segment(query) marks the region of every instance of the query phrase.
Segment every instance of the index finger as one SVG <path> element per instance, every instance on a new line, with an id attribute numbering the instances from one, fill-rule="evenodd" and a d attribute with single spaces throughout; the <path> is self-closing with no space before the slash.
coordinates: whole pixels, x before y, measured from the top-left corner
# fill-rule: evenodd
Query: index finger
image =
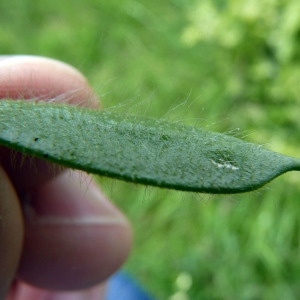
<path id="1" fill-rule="evenodd" d="M 5 56 L 0 58 L 0 99 L 33 99 L 47 101 L 55 99 L 58 102 L 65 102 L 74 105 L 79 105 L 99 108 L 99 102 L 97 97 L 82 74 L 74 68 L 62 62 L 52 59 L 42 57 L 30 56 Z M 1 146 L 0 156 L 0 160 L 16 189 L 20 193 L 41 184 L 54 177 L 61 172 L 62 168 L 51 164 L 42 160 L 30 157 L 25 157 L 21 154 Z"/>

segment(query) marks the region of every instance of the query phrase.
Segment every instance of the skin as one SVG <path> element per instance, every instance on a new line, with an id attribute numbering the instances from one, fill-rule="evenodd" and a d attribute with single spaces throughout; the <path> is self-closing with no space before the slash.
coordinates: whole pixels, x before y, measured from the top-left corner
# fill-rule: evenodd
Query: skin
<path id="1" fill-rule="evenodd" d="M 40 160 L 22 156 L 1 146 L 0 151 L 0 257 L 0 299 L 61 299 L 104 299 L 106 279 L 118 269 L 126 259 L 130 250 L 132 235 L 131 228 L 127 220 L 99 189 L 90 176 L 82 172 L 67 170 Z M 98 108 L 98 99 L 82 75 L 72 67 L 57 61 L 39 57 L 27 56 L 5 56 L 0 58 L 0 99 L 7 98 L 15 99 L 19 98 L 28 99 L 36 98 L 45 100 L 57 97 L 61 102 Z"/>

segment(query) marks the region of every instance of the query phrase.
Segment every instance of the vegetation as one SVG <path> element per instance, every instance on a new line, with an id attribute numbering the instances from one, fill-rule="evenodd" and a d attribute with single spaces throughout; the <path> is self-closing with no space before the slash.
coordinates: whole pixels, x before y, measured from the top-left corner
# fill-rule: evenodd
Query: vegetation
<path id="1" fill-rule="evenodd" d="M 121 110 L 167 118 L 186 123 L 200 123 L 203 127 L 242 136 L 247 140 L 263 144 L 272 150 L 299 157 L 300 73 L 300 36 L 299 1 L 268 0 L 186 1 L 182 0 L 156 1 L 113 0 L 61 1 L 14 0 L 0 3 L 0 17 L 1 54 L 32 54 L 52 57 L 69 63 L 80 69 L 90 81 L 105 107 L 123 104 Z M 136 278 L 159 299 L 297 299 L 299 294 L 300 242 L 299 206 L 300 188 L 298 175 L 292 173 L 278 179 L 266 188 L 244 195 L 212 195 L 177 192 L 142 187 L 102 178 L 98 179 L 106 192 L 129 216 L 135 231 L 135 244 L 130 258 L 124 268 Z"/>

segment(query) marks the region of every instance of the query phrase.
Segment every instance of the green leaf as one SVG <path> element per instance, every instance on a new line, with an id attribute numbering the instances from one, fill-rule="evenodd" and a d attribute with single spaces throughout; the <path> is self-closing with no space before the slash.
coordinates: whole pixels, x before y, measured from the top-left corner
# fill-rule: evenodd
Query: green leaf
<path id="1" fill-rule="evenodd" d="M 201 129 L 152 119 L 121 115 L 108 111 L 101 111 L 62 104 L 48 103 L 43 102 L 2 100 L 0 104 L 0 143 L 13 149 L 59 164 L 93 173 L 138 183 L 181 190 L 212 193 L 238 193 L 257 189 L 281 174 L 291 170 L 300 170 L 300 160 L 267 150 L 260 146 L 220 133 L 205 131 Z"/>

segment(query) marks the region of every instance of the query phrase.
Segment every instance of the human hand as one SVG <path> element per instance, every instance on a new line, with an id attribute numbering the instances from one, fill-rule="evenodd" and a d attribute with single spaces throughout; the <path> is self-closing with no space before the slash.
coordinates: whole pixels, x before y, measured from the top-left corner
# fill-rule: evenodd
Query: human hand
<path id="1" fill-rule="evenodd" d="M 23 156 L 1 146 L 0 154 L 0 299 L 14 300 L 39 299 L 104 299 L 104 281 L 121 266 L 129 253 L 131 241 L 131 230 L 128 221 L 106 198 L 88 175 L 78 171 L 71 171 L 35 158 Z M 98 100 L 80 73 L 68 65 L 53 60 L 32 56 L 0 56 L 0 98 L 19 98 L 48 100 L 54 97 L 57 101 L 97 108 Z"/>

